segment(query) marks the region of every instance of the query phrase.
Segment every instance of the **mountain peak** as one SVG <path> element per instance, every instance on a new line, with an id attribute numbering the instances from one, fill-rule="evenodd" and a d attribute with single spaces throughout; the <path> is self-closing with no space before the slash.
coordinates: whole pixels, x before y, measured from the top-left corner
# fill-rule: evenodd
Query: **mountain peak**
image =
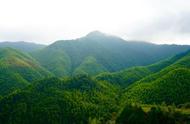
<path id="1" fill-rule="evenodd" d="M 89 37 L 94 37 L 103 36 L 107 35 L 97 30 L 95 31 L 93 31 L 87 34 L 86 36 Z"/>

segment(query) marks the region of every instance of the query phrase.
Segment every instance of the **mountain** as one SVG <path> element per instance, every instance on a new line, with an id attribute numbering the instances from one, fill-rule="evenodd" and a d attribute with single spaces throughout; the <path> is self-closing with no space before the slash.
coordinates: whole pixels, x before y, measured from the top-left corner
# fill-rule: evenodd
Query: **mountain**
<path id="1" fill-rule="evenodd" d="M 171 103 L 179 104 L 186 103 L 190 101 L 190 69 L 180 68 L 179 68 L 169 72 L 165 75 L 159 78 L 152 82 L 148 82 L 143 84 L 136 85 L 135 87 L 130 88 L 128 92 L 127 93 L 128 96 L 137 102 L 151 104 L 155 103 L 160 104 L 163 102 L 167 103 L 168 104 L 173 104 Z"/>
<path id="2" fill-rule="evenodd" d="M 158 72 L 150 75 L 136 82 L 127 88 L 125 93 L 127 97 L 127 99 L 137 102 L 150 104 L 155 103 L 160 103 L 164 102 L 168 104 L 173 104 L 171 103 L 179 104 L 189 102 L 190 97 L 190 52 L 186 52 L 183 57 L 178 60 L 174 63 Z"/>
<path id="3" fill-rule="evenodd" d="M 68 76 L 78 74 L 88 73 L 90 75 L 95 75 L 101 72 L 113 72 L 117 71 L 134 66 L 139 66 L 151 64 L 160 60 L 167 58 L 176 54 L 190 49 L 190 46 L 184 45 L 157 45 L 149 43 L 144 42 L 126 41 L 118 37 L 109 35 L 96 31 L 95 31 L 88 34 L 84 37 L 72 40 L 61 40 L 54 43 L 40 50 L 32 53 L 33 57 L 37 59 L 41 64 L 44 67 L 57 76 Z M 95 60 L 90 62 L 91 67 L 85 67 L 82 65 L 86 65 L 89 57 Z M 96 67 L 98 66 L 98 72 Z"/>
<path id="4" fill-rule="evenodd" d="M 86 57 L 82 63 L 75 69 L 74 74 L 74 75 L 81 74 L 92 75 L 96 75 L 100 73 L 105 72 L 107 71 L 105 67 L 97 63 L 96 59 L 93 57 L 89 57 L 91 56 L 87 57 Z"/>
<path id="5" fill-rule="evenodd" d="M 3 95 L 9 93 L 15 89 L 24 87 L 31 82 L 38 79 L 47 77 L 51 75 L 51 73 L 39 65 L 39 63 L 28 54 L 15 49 L 9 48 L 0 48 L 0 95 Z"/>
<path id="6" fill-rule="evenodd" d="M 57 76 L 61 77 L 67 75 L 67 76 L 71 74 L 71 62 L 69 56 L 65 53 L 63 49 L 50 48 L 49 46 L 45 48 L 38 51 L 32 53 L 32 56 L 38 60 L 38 61 L 43 67 L 47 69 L 51 72 Z"/>
<path id="7" fill-rule="evenodd" d="M 28 53 L 17 49 L 9 48 L 0 48 L 0 123 L 5 124 L 31 124 L 35 123 L 48 124 L 97 124 L 114 123 L 118 124 L 131 123 L 170 123 L 184 123 L 189 122 L 189 117 L 188 110 L 183 113 L 183 109 L 178 108 L 175 112 L 175 107 L 170 104 L 174 104 L 188 107 L 190 96 L 190 55 L 189 46 L 167 45 L 156 45 L 151 43 L 126 41 L 120 38 L 96 31 L 90 33 L 86 36 L 78 39 L 65 41 L 58 41 L 46 47 Z M 160 104 L 163 102 L 171 106 L 161 106 L 157 107 L 151 104 Z"/>
<path id="8" fill-rule="evenodd" d="M 122 87 L 126 87 L 137 81 L 146 77 L 157 72 L 159 72 L 163 69 L 173 64 L 177 61 L 184 57 L 185 56 L 189 54 L 189 51 L 187 51 L 182 53 L 181 53 L 167 59 L 159 61 L 159 62 L 150 65 L 144 66 L 138 66 L 132 67 L 116 72 L 109 72 L 98 74 L 96 77 L 97 80 L 106 81 L 107 81 L 113 84 L 120 85 Z M 158 75 L 157 77 L 159 77 Z"/>
<path id="9" fill-rule="evenodd" d="M 17 41 L 19 42 L 0 42 L 0 48 L 6 48 L 7 47 L 16 49 L 26 52 L 31 52 L 36 50 L 41 49 L 45 47 L 45 45 L 38 44 L 27 42 L 21 41 Z"/>
<path id="10" fill-rule="evenodd" d="M 0 123 L 6 124 L 13 123 L 26 123 L 31 124 L 36 123 L 49 124 L 54 123 L 63 124 L 73 124 L 77 123 L 88 124 L 90 118 L 96 118 L 100 119 L 104 123 L 110 117 L 112 113 L 117 111 L 116 97 L 117 97 L 116 93 L 117 89 L 111 86 L 105 82 L 98 82 L 87 76 L 79 76 L 68 79 L 49 78 L 35 82 L 30 87 L 26 88 L 22 91 L 16 91 L 8 96 L 0 100 Z"/>

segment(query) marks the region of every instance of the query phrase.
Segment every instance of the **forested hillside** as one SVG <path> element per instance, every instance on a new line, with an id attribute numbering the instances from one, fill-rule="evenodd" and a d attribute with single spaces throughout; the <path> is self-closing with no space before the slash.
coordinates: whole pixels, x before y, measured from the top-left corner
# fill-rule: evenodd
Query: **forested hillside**
<path id="1" fill-rule="evenodd" d="M 45 48 L 35 52 L 32 55 L 40 62 L 42 66 L 46 68 L 57 76 L 61 77 L 62 76 L 68 76 L 87 73 L 90 75 L 95 75 L 100 72 L 107 71 L 112 72 L 121 70 L 130 67 L 135 66 L 139 66 L 151 64 L 160 60 L 165 59 L 181 52 L 188 50 L 190 46 L 174 45 L 157 45 L 145 42 L 127 41 L 115 36 L 112 36 L 96 31 L 90 33 L 84 37 L 72 40 L 63 40 L 57 41 L 50 45 Z M 91 60 L 89 65 L 89 58 L 94 58 Z M 88 59 L 88 66 L 84 67 L 87 63 Z M 93 68 L 89 66 L 96 66 Z M 98 70 L 96 69 L 98 65 Z"/>
<path id="2" fill-rule="evenodd" d="M 0 124 L 186 124 L 190 123 L 189 119 L 190 115 L 190 50 L 188 45 L 159 45 L 143 42 L 126 41 L 117 37 L 104 34 L 96 31 L 90 33 L 86 36 L 75 40 L 59 41 L 45 47 L 34 46 L 28 47 L 19 43 L 19 45 L 11 45 L 0 48 Z"/>
<path id="3" fill-rule="evenodd" d="M 190 80 L 190 52 L 186 52 L 182 58 L 178 60 L 174 63 L 158 72 L 150 75 L 138 81 L 126 89 L 126 94 L 128 98 L 133 100 L 137 102 L 153 104 L 151 103 L 160 103 L 164 102 L 168 104 L 173 104 L 171 103 L 180 104 L 187 102 L 189 102 L 190 90 L 189 84 Z"/>
<path id="4" fill-rule="evenodd" d="M 167 67 L 168 67 L 178 61 L 185 60 L 183 59 L 187 57 L 190 52 L 188 51 L 176 55 L 167 59 L 159 61 L 159 62 L 150 65 L 144 66 L 139 66 L 133 67 L 116 72 L 112 73 L 108 72 L 104 73 L 102 73 L 96 76 L 96 79 L 101 80 L 107 81 L 111 83 L 120 85 L 122 87 L 126 87 L 135 82 L 141 79 L 147 79 L 144 77 L 148 77 L 148 75 L 155 74 L 153 73 L 159 72 Z M 188 63 L 188 62 L 189 61 L 185 62 Z M 174 65 L 173 68 L 175 68 Z"/>
<path id="5" fill-rule="evenodd" d="M 76 77 L 68 79 L 49 78 L 36 82 L 31 86 L 22 91 L 16 91 L 11 94 L 0 101 L 0 122 L 4 124 L 19 123 L 17 124 L 23 123 L 27 123 L 31 124 L 35 123 L 52 124 L 58 123 L 67 124 L 82 123 L 84 124 L 89 122 L 89 118 L 96 118 L 104 123 L 110 119 L 111 114 L 118 111 L 117 100 L 117 88 L 112 86 L 105 82 L 97 82 L 97 81 L 85 76 L 79 76 L 81 77 Z"/>
<path id="6" fill-rule="evenodd" d="M 30 83 L 35 80 L 39 80 L 39 79 L 51 76 L 52 74 L 48 71 L 39 65 L 39 63 L 28 54 L 11 48 L 1 48 L 0 51 L 0 95 L 8 94 L 9 93 L 14 90 L 18 88 L 22 88 L 29 84 Z"/>

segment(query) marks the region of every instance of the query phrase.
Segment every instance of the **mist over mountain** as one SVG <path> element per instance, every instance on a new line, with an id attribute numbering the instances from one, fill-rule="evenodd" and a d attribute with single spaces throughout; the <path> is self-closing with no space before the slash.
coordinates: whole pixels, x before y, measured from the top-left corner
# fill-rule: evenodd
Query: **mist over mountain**
<path id="1" fill-rule="evenodd" d="M 94 31 L 81 38 L 70 40 L 60 40 L 46 46 L 32 43 L 22 42 L 4 42 L 0 43 L 0 123 L 3 124 L 92 124 L 166 124 L 178 124 L 189 123 L 190 83 L 190 45 L 159 45 L 147 42 L 133 41 L 127 41 L 119 37 L 102 33 L 98 31 Z"/>
<path id="2" fill-rule="evenodd" d="M 27 52 L 31 52 L 45 47 L 45 45 L 33 43 L 31 42 L 26 42 L 22 41 L 14 42 L 4 41 L 6 42 L 0 42 L 0 48 L 3 48 L 8 47 L 17 49 L 23 51 Z"/>
<path id="3" fill-rule="evenodd" d="M 190 124 L 190 15 L 190 0 L 1 0 L 0 3 L 0 124 Z"/>
<path id="4" fill-rule="evenodd" d="M 158 45 L 150 43 L 144 42 L 132 42 L 126 41 L 118 37 L 105 34 L 98 31 L 93 31 L 95 32 L 91 32 L 84 37 L 72 40 L 63 40 L 57 41 L 41 50 L 37 51 L 32 54 L 41 64 L 44 67 L 58 76 L 71 75 L 76 74 L 75 72 L 77 71 L 77 74 L 83 73 L 91 75 L 98 74 L 91 71 L 94 69 L 90 71 L 86 68 L 81 67 L 90 56 L 91 60 L 96 60 L 91 62 L 90 64 L 99 65 L 100 69 L 100 72 L 104 71 L 108 71 L 112 72 L 127 68 L 133 66 L 147 65 L 174 55 L 181 52 L 188 50 L 190 46 L 186 45 Z"/>

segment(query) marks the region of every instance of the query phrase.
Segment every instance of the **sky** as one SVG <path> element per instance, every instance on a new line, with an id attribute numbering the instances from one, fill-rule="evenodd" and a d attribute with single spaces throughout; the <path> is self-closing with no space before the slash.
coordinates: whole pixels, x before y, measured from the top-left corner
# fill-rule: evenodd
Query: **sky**
<path id="1" fill-rule="evenodd" d="M 147 41 L 159 44 L 190 44 L 190 0 L 0 0 L 0 41 L 25 41 L 46 44 L 50 44 L 57 40 L 75 39 L 84 36 L 90 32 L 96 30 L 109 34 L 115 35 L 127 40 L 132 40 Z"/>

